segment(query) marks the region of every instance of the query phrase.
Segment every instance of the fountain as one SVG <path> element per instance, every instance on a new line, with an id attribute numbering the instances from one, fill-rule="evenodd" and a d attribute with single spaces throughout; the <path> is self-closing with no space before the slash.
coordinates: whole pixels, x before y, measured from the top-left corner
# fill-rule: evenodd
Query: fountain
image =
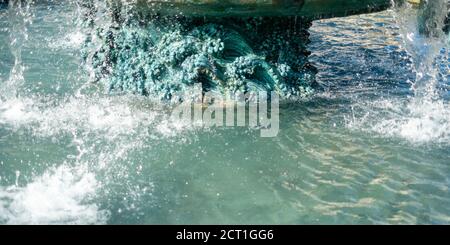
<path id="1" fill-rule="evenodd" d="M 0 224 L 203 224 L 208 223 L 309 224 L 445 224 L 450 222 L 450 198 L 448 192 L 450 129 L 450 97 L 448 83 L 448 52 L 441 52 L 446 36 L 435 28 L 445 28 L 441 21 L 444 11 L 430 19 L 430 5 L 417 2 L 422 11 L 405 4 L 404 8 L 375 15 L 316 22 L 309 30 L 312 19 L 346 14 L 339 12 L 310 16 L 254 14 L 256 15 L 197 16 L 195 12 L 163 13 L 141 1 L 55 0 L 9 0 L 9 8 L 0 10 L 0 130 Z M 202 83 L 204 91 L 222 92 L 271 90 L 285 96 L 307 96 L 314 88 L 315 68 L 308 63 L 308 49 L 318 50 L 313 62 L 322 69 L 316 80 L 328 86 L 328 90 L 303 102 L 280 106 L 280 129 L 278 138 L 261 139 L 249 120 L 250 129 L 240 128 L 204 127 L 198 123 L 171 119 L 165 103 L 150 103 L 150 99 L 175 100 L 178 92 L 189 90 L 194 84 Z M 105 88 L 112 93 L 135 93 L 139 96 L 109 96 L 98 92 L 97 87 Z M 98 85 L 87 85 L 86 69 L 92 72 L 91 82 Z M 381 5 L 376 8 L 355 10 L 351 13 L 381 10 Z M 84 65 L 80 64 L 79 50 L 83 52 Z M 309 31 L 313 42 L 307 47 Z"/>
<path id="2" fill-rule="evenodd" d="M 275 92 L 283 98 L 295 98 L 308 96 L 314 89 L 315 68 L 309 64 L 307 47 L 309 34 L 308 30 L 313 20 L 319 19 L 380 11 L 389 7 L 392 0 L 220 0 L 139 0 L 135 1 L 111 0 L 101 4 L 93 0 L 83 2 L 84 10 L 84 25 L 91 30 L 85 57 L 86 63 L 91 64 L 93 82 L 100 82 L 112 93 L 131 93 L 144 95 L 161 100 L 180 100 L 180 95 L 190 91 L 194 84 L 201 84 L 203 91 L 224 94 L 229 94 L 265 91 Z"/>

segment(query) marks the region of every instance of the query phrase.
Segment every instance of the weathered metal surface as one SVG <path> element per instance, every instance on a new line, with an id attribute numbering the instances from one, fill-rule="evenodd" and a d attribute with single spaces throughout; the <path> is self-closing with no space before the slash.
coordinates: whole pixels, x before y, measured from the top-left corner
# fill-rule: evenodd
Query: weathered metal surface
<path id="1" fill-rule="evenodd" d="M 315 19 L 346 16 L 348 15 L 366 13 L 378 11 L 386 9 L 390 6 L 391 0 L 137 0 L 141 9 L 160 14 L 167 15 L 199 16 L 216 17 L 233 17 L 276 16 L 298 16 L 306 18 Z"/>

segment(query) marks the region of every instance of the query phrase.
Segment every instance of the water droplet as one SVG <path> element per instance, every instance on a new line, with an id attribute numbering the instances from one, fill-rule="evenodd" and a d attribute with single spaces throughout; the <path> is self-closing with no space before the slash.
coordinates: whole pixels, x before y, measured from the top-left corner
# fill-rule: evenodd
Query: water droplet
<path id="1" fill-rule="evenodd" d="M 15 173 L 16 173 L 15 185 L 18 186 L 19 179 L 20 175 L 20 171 L 16 171 Z"/>

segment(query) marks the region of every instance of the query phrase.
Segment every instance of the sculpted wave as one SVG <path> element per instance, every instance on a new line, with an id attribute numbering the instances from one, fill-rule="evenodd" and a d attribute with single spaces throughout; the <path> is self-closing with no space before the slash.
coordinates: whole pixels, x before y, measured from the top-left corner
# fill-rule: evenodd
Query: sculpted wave
<path id="1" fill-rule="evenodd" d="M 230 93 L 245 92 L 273 91 L 285 98 L 306 96 L 311 93 L 316 69 L 309 64 L 307 60 L 309 53 L 306 48 L 309 35 L 307 31 L 311 23 L 300 19 L 271 17 L 263 18 L 221 18 L 215 19 L 148 16 L 137 16 L 133 14 L 133 8 L 120 7 L 120 9 L 109 6 L 107 12 L 113 16 L 109 26 L 101 25 L 89 20 L 92 35 L 86 46 L 85 59 L 93 67 L 94 81 L 100 82 L 112 93 L 126 92 L 155 97 L 162 100 L 172 100 L 177 94 L 186 92 L 195 84 L 201 84 L 205 92 Z M 93 40 L 97 40 L 97 44 L 93 44 Z"/>

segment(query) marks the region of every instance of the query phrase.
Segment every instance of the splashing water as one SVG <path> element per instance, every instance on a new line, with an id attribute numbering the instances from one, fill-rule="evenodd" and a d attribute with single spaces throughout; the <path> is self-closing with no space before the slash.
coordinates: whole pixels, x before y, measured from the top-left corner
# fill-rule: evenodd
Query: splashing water
<path id="1" fill-rule="evenodd" d="M 192 124 L 172 120 L 166 106 L 137 95 L 113 95 L 104 92 L 101 85 L 93 83 L 95 73 L 92 60 L 104 44 L 92 32 L 92 23 L 104 31 L 115 27 L 108 12 L 96 11 L 90 13 L 84 4 L 92 4 L 98 10 L 107 9 L 105 1 L 29 1 L 11 0 L 7 9 L 0 10 L 0 224 L 106 224 L 140 223 L 161 224 L 215 224 L 224 223 L 243 224 L 354 223 L 373 224 L 450 223 L 449 172 L 450 114 L 447 88 L 444 80 L 448 78 L 448 57 L 443 36 L 422 36 L 417 25 L 417 10 L 409 5 L 378 14 L 313 22 L 308 50 L 312 52 L 311 62 L 319 68 L 317 82 L 323 86 L 336 87 L 305 100 L 281 106 L 281 129 L 279 137 L 272 139 L 258 138 L 259 133 L 246 129 L 204 129 Z M 303 55 L 298 62 L 305 62 Z"/>
<path id="2" fill-rule="evenodd" d="M 5 87 L 2 88 L 2 95 L 16 95 L 16 89 L 19 85 L 25 81 L 23 75 L 25 67 L 22 62 L 22 46 L 28 39 L 28 30 L 27 32 L 28 25 L 30 25 L 32 21 L 32 14 L 30 8 L 31 0 L 21 1 L 14 0 L 9 2 L 9 9 L 8 13 L 9 24 L 11 29 L 10 34 L 10 48 L 11 52 L 14 57 L 14 65 L 7 82 Z"/>
<path id="3" fill-rule="evenodd" d="M 447 34 L 443 30 L 444 21 L 448 13 L 448 1 L 444 0 L 438 0 L 436 1 L 429 1 L 429 5 L 426 9 L 418 10 L 421 17 L 410 20 L 411 16 L 418 16 L 413 11 L 410 5 L 406 5 L 398 10 L 397 20 L 399 24 L 404 39 L 405 47 L 412 57 L 413 62 L 416 74 L 416 80 L 413 87 L 414 96 L 408 106 L 411 115 L 411 119 L 402 126 L 401 135 L 407 136 L 417 135 L 419 140 L 427 140 L 440 139 L 447 142 L 450 138 L 450 105 L 441 98 L 442 94 L 438 86 L 439 82 L 445 74 L 441 74 L 439 64 L 448 62 L 448 48 L 449 40 Z M 422 19 L 427 17 L 427 21 Z M 427 28 L 431 30 L 421 30 Z"/>
<path id="4" fill-rule="evenodd" d="M 368 109 L 364 105 L 360 108 L 356 105 L 353 112 L 363 116 L 356 118 L 352 115 L 348 122 L 349 127 L 367 129 L 389 136 L 405 138 L 413 142 L 423 143 L 434 142 L 440 142 L 447 145 L 450 141 L 450 103 L 443 98 L 449 90 L 441 86 L 447 78 L 450 70 L 447 66 L 449 59 L 449 48 L 450 37 L 444 31 L 444 21 L 448 13 L 448 0 L 432 0 L 427 8 L 421 9 L 414 5 L 407 3 L 396 6 L 393 11 L 393 16 L 397 23 L 403 42 L 403 46 L 411 57 L 412 68 L 416 75 L 414 81 L 408 81 L 411 85 L 412 96 L 407 100 L 402 99 L 398 100 L 384 99 L 372 103 Z"/>
<path id="5" fill-rule="evenodd" d="M 48 15 L 49 19 L 35 17 L 33 11 L 45 11 L 32 1 L 13 0 L 9 2 L 7 14 L 10 43 L 9 48 L 14 61 L 9 77 L 2 85 L 0 91 L 0 120 L 1 130 L 10 130 L 19 134 L 24 130 L 30 132 L 32 137 L 52 139 L 45 146 L 64 143 L 69 138 L 69 145 L 75 146 L 75 153 L 67 155 L 65 161 L 58 163 L 43 163 L 44 166 L 52 166 L 41 171 L 33 167 L 31 181 L 19 178 L 21 171 L 16 170 L 14 184 L 0 187 L 0 222 L 11 224 L 97 224 L 107 223 L 109 212 L 95 203 L 105 193 L 112 191 L 110 182 L 120 180 L 122 191 L 132 197 L 121 201 L 124 205 L 118 205 L 121 210 L 130 209 L 141 195 L 151 196 L 152 181 L 146 180 L 145 187 L 140 188 L 138 184 L 130 184 L 126 177 L 132 170 L 128 169 L 133 162 L 115 166 L 110 164 L 126 160 L 128 153 L 144 147 L 144 142 L 149 138 L 177 136 L 176 131 L 185 131 L 189 126 L 179 122 L 173 121 L 162 106 L 155 105 L 142 98 L 128 97 L 108 98 L 89 88 L 84 77 L 76 80 L 73 88 L 65 88 L 71 93 L 60 100 L 55 100 L 55 95 L 48 96 L 27 86 L 31 80 L 47 89 L 54 90 L 56 94 L 66 86 L 66 78 L 81 72 L 85 72 L 85 68 L 78 69 L 62 69 L 63 80 L 55 79 L 45 82 L 33 76 L 33 67 L 27 67 L 23 59 L 23 52 L 29 57 L 35 55 L 45 55 L 41 49 L 55 52 L 64 57 L 66 53 L 72 54 L 84 44 L 87 33 L 83 32 L 83 27 L 64 28 L 53 37 L 44 37 L 49 34 L 44 25 L 53 20 L 57 25 L 61 25 L 64 18 L 79 20 L 83 14 L 77 0 L 61 7 L 50 1 L 48 7 L 61 10 L 54 15 Z M 69 60 L 48 61 L 49 72 L 55 72 L 58 76 L 59 63 L 68 64 L 72 63 L 79 67 L 80 60 L 69 57 Z M 43 29 L 33 29 L 33 21 L 39 22 L 35 26 L 43 25 Z M 100 143 L 109 145 L 99 149 Z M 1 171 L 0 175 L 5 176 L 6 172 Z M 66 10 L 67 17 L 61 13 Z M 150 134 L 148 128 L 154 129 Z M 102 175 L 101 182 L 97 179 Z M 38 75 L 43 71 L 37 70 Z"/>
<path id="6" fill-rule="evenodd" d="M 96 204 L 86 204 L 95 194 L 99 184 L 94 174 L 85 172 L 79 167 L 76 169 L 63 165 L 56 169 L 46 173 L 25 187 L 16 187 L 0 188 L 0 222 L 10 224 L 97 224 L 106 223 L 108 216 L 107 211 L 101 211 Z"/>

